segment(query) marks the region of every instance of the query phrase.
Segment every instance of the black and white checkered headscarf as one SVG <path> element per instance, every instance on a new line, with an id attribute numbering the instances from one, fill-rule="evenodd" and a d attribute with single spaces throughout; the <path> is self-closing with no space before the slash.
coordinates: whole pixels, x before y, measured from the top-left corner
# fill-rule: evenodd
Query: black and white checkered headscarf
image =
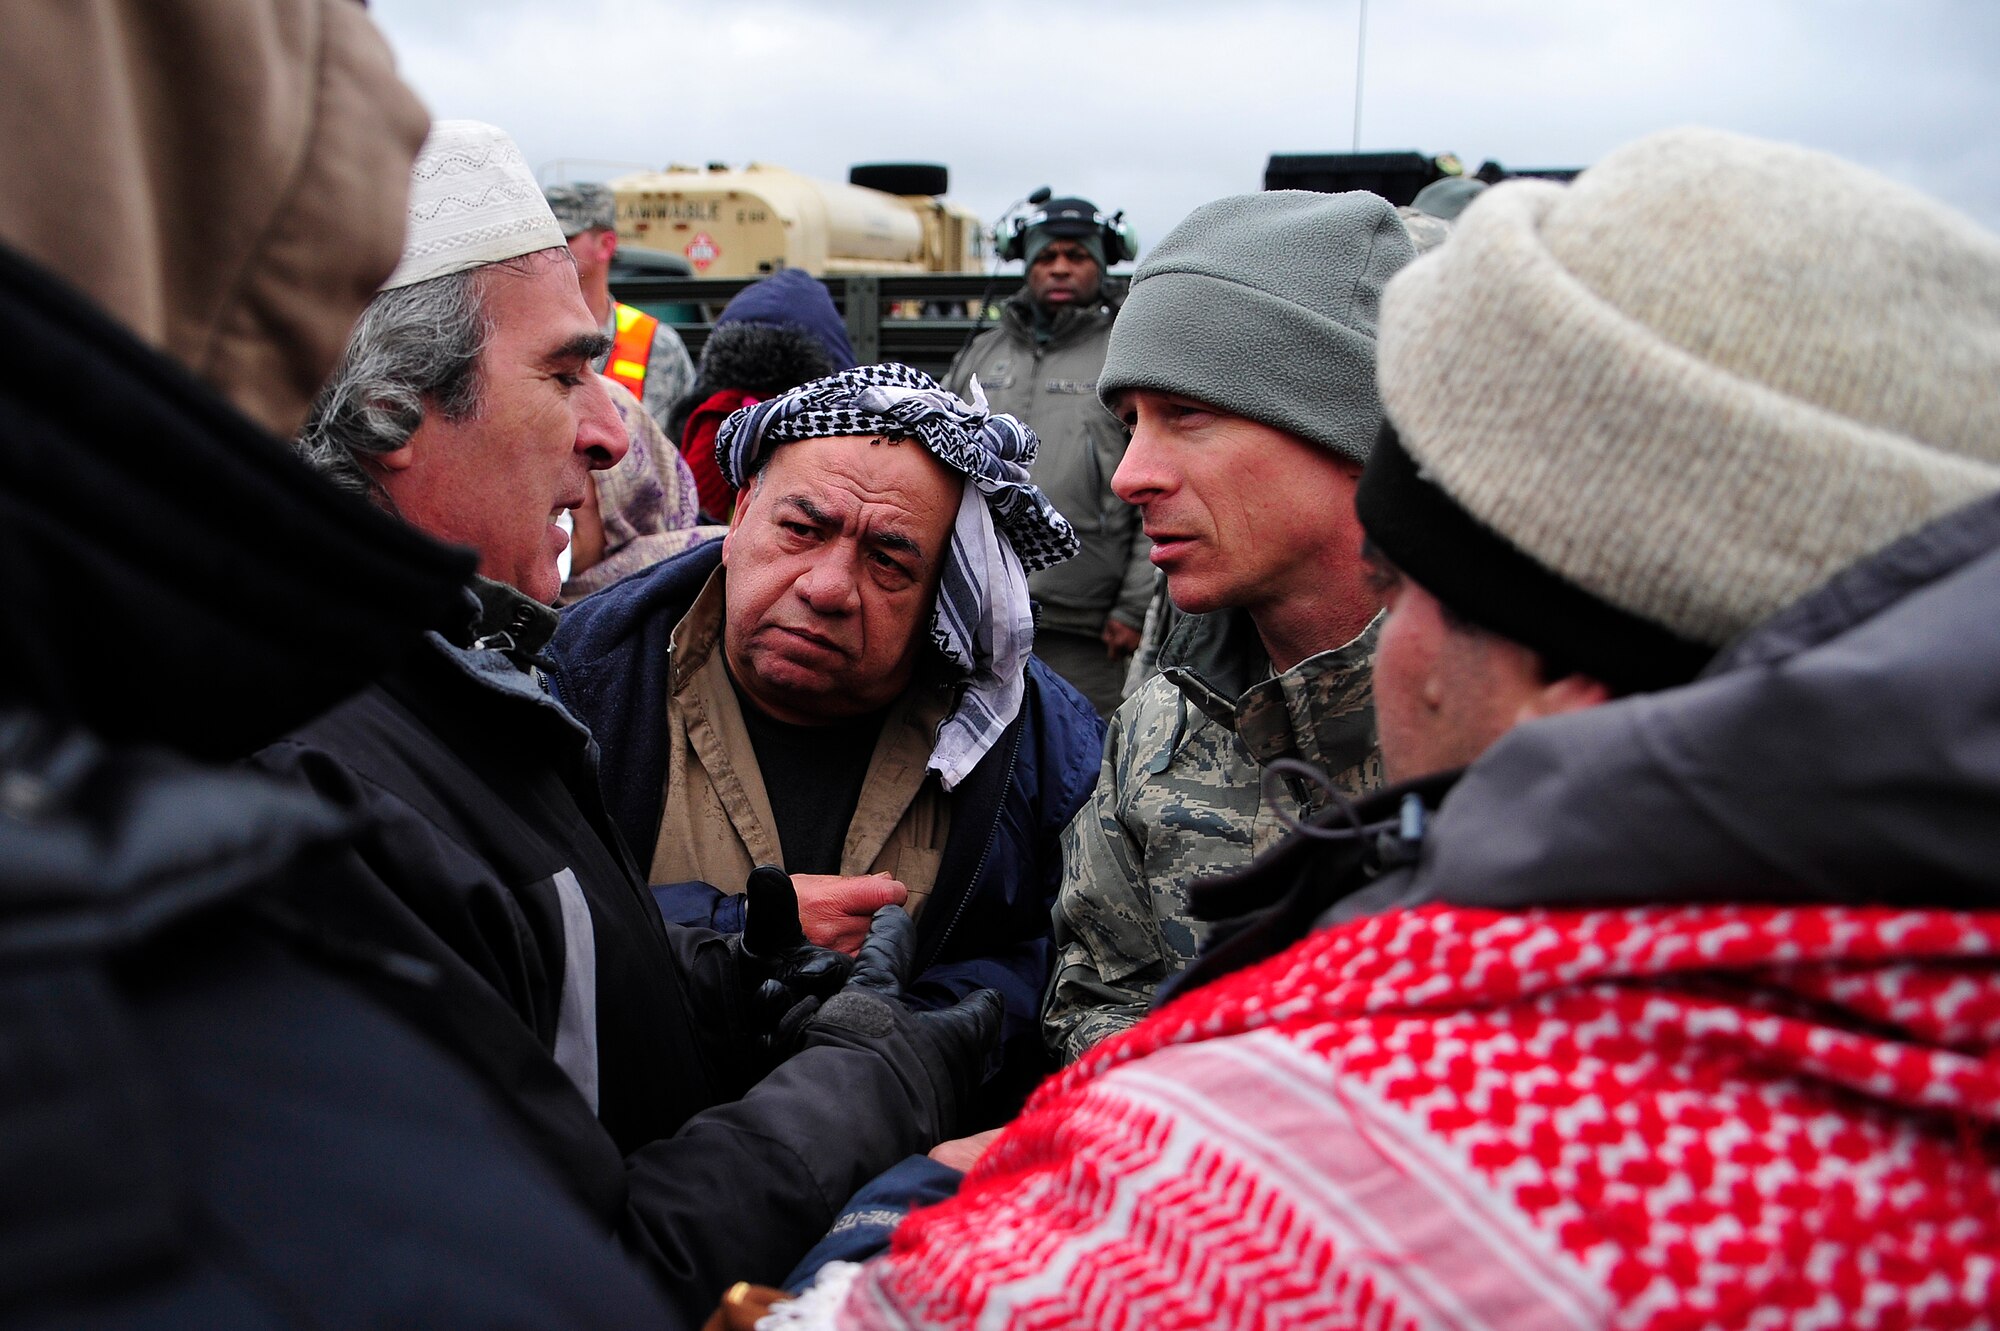
<path id="1" fill-rule="evenodd" d="M 932 630 L 937 649 L 968 677 L 957 706 L 943 724 L 930 763 L 947 791 L 953 789 L 987 752 L 1019 711 L 1034 631 L 1025 574 L 1074 556 L 1080 544 L 1069 524 L 1027 476 L 1039 443 L 1032 430 L 1012 416 L 991 413 L 975 380 L 970 405 L 912 367 L 894 363 L 864 366 L 817 380 L 732 413 L 719 427 L 715 444 L 718 467 L 733 486 L 743 489 L 776 445 L 809 439 L 871 435 L 915 441 L 967 479 L 940 582 Z"/>

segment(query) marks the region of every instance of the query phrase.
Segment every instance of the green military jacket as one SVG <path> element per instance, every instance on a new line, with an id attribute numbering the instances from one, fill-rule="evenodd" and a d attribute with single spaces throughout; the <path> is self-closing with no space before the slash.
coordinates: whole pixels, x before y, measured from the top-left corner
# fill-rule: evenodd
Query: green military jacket
<path id="1" fill-rule="evenodd" d="M 1188 886 L 1195 879 L 1239 868 L 1283 837 L 1286 825 L 1262 796 L 1264 767 L 1278 758 L 1296 758 L 1320 768 L 1346 796 L 1364 795 L 1382 782 L 1372 697 L 1372 661 L 1379 619 L 1346 646 L 1320 653 L 1276 677 L 1246 613 L 1230 611 L 1184 618 L 1161 652 L 1161 670 L 1121 707 L 1111 722 L 1097 788 L 1064 833 L 1064 874 L 1053 921 L 1058 958 L 1042 1016 L 1045 1042 L 1062 1063 L 1144 1017 L 1160 984 L 1189 965 L 1201 945 L 1201 925 L 1190 917 Z M 1288 814 L 1304 818 L 1329 798 L 1311 783 L 1276 775 L 1271 792 Z"/>

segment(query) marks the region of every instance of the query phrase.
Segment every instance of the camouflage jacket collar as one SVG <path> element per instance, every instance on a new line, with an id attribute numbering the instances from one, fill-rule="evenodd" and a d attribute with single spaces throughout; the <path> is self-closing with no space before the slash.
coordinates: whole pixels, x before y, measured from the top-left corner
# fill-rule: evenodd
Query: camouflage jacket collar
<path id="1" fill-rule="evenodd" d="M 1276 676 L 1248 613 L 1233 610 L 1186 617 L 1161 649 L 1162 672 L 1190 703 L 1236 735 L 1246 755 L 1260 766 L 1282 757 L 1298 758 L 1330 771 L 1340 771 L 1366 760 L 1376 744 L 1372 700 L 1372 663 L 1381 617 L 1346 645 L 1317 654 Z"/>

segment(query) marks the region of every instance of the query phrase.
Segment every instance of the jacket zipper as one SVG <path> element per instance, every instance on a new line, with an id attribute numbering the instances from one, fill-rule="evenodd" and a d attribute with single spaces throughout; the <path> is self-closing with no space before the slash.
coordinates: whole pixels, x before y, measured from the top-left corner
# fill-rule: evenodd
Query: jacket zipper
<path id="1" fill-rule="evenodd" d="M 1094 434 L 1087 427 L 1083 433 L 1082 443 L 1088 458 L 1088 469 L 1096 516 L 1096 534 L 1105 535 L 1109 532 L 1110 514 L 1105 497 L 1107 489 Z"/>
<path id="2" fill-rule="evenodd" d="M 1105 496 L 1106 485 L 1094 435 L 1087 427 L 1083 432 L 1082 441 L 1087 460 L 1086 465 L 1089 495 L 1087 504 L 1095 514 L 1095 534 L 1104 535 L 1109 532 L 1112 510 L 1107 507 Z M 1058 347 L 1053 338 L 1048 344 L 1036 343 L 1032 355 L 1031 369 L 1028 378 L 1031 386 L 1030 399 L 1032 404 L 1044 381 L 1040 369 L 1046 356 Z"/>
<path id="3" fill-rule="evenodd" d="M 1013 775 L 1018 763 L 1018 755 L 1024 732 L 1017 731 L 1013 744 L 1010 748 L 1007 767 L 1004 775 L 1000 800 L 996 803 L 996 812 L 979 859 L 951 919 L 932 947 L 915 968 L 915 973 L 920 974 L 935 962 L 961 918 L 983 874 L 984 869 L 997 838 L 999 826 L 1004 816 L 1006 791 L 1011 788 Z"/>

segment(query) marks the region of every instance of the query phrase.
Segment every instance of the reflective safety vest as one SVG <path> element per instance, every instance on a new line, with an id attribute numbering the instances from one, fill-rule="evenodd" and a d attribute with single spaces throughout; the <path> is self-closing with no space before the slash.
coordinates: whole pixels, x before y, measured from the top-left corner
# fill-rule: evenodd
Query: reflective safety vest
<path id="1" fill-rule="evenodd" d="M 659 320 L 640 310 L 622 303 L 615 303 L 615 335 L 604 373 L 642 399 L 652 343 Z"/>

